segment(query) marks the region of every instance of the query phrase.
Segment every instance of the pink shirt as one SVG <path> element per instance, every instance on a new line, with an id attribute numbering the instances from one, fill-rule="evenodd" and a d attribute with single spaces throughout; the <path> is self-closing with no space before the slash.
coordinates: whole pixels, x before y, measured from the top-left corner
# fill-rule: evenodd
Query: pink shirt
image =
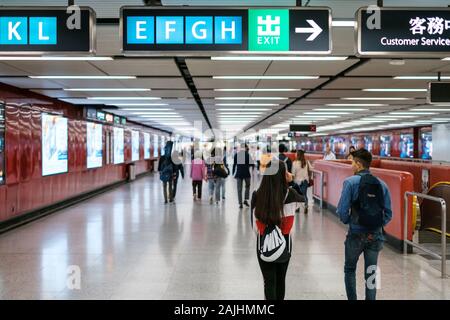
<path id="1" fill-rule="evenodd" d="M 200 159 L 195 159 L 192 161 L 191 170 L 191 179 L 194 181 L 200 181 L 204 179 L 205 177 L 205 168 L 206 168 L 204 160 Z"/>

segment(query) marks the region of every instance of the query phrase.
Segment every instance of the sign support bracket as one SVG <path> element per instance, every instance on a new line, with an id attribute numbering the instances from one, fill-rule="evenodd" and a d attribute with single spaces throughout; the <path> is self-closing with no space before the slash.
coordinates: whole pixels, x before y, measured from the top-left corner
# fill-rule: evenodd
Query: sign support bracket
<path id="1" fill-rule="evenodd" d="M 438 80 L 440 83 L 441 79 L 441 72 L 438 72 Z"/>

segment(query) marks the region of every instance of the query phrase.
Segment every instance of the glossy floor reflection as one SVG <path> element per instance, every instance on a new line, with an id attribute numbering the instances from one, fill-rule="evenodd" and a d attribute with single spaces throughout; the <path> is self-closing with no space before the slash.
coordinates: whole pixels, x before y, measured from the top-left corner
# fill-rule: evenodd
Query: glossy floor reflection
<path id="1" fill-rule="evenodd" d="M 203 186 L 203 201 L 194 203 L 192 199 L 190 179 L 180 180 L 176 204 L 164 205 L 159 179 L 156 175 L 143 178 L 80 204 L 51 215 L 0 236 L 0 299 L 263 299 L 263 284 L 255 253 L 255 240 L 250 226 L 249 209 L 238 210 L 235 179 L 227 178 L 226 200 L 218 205 L 210 205 L 207 200 L 207 185 Z M 335 216 L 326 211 L 321 213 L 315 208 L 309 215 L 298 214 L 295 225 L 293 254 L 287 276 L 287 299 L 345 299 L 343 272 L 345 227 L 341 225 Z M 450 280 L 441 280 L 439 271 L 418 254 L 404 257 L 386 246 L 381 255 L 381 289 L 378 294 L 378 299 L 450 299 Z M 362 262 L 358 268 L 359 297 L 363 298 Z M 258 183 L 254 178 L 252 188 Z M 75 288 L 80 279 L 80 289 Z"/>

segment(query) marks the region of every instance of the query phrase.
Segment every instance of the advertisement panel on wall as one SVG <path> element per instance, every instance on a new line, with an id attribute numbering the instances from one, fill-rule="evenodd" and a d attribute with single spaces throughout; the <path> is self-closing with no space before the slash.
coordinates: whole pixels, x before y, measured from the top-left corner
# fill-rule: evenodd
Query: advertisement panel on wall
<path id="1" fill-rule="evenodd" d="M 4 104 L 0 103 L 0 184 L 3 184 L 5 181 L 5 144 L 4 140 L 5 126 L 5 113 Z"/>
<path id="2" fill-rule="evenodd" d="M 154 134 L 153 137 L 154 137 L 153 141 L 154 151 L 153 149 L 153 154 L 154 158 L 158 158 L 158 152 L 159 144 L 158 135 Z"/>
<path id="3" fill-rule="evenodd" d="M 139 153 L 140 139 L 139 131 L 132 131 L 132 161 L 138 161 L 140 157 Z"/>
<path id="4" fill-rule="evenodd" d="M 97 123 L 87 122 L 87 169 L 101 167 L 103 162 L 103 154 L 102 131 L 102 125 Z"/>
<path id="5" fill-rule="evenodd" d="M 45 114 L 42 114 L 42 175 L 45 176 L 54 174 L 65 173 L 68 171 L 68 119 L 61 116 Z"/>
<path id="6" fill-rule="evenodd" d="M 160 144 L 161 150 L 161 155 L 164 155 L 165 151 L 164 149 L 165 143 L 165 137 L 163 136 L 161 136 L 161 146 Z"/>
<path id="7" fill-rule="evenodd" d="M 121 128 L 114 128 L 114 164 L 119 164 L 124 162 L 124 130 Z"/>
<path id="8" fill-rule="evenodd" d="M 143 133 L 144 137 L 144 159 L 150 159 L 150 134 L 148 133 Z"/>

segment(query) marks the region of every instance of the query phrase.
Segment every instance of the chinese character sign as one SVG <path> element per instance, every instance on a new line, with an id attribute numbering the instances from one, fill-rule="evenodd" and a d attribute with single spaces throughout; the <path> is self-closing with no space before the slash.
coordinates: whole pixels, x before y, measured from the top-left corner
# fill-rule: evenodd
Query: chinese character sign
<path id="1" fill-rule="evenodd" d="M 398 9 L 392 8 L 380 8 L 380 28 L 369 28 L 369 22 L 373 17 L 373 11 L 363 8 L 358 10 L 357 14 L 358 20 L 358 56 L 367 56 L 391 55 L 403 56 L 406 54 L 413 54 L 417 57 L 424 56 L 446 55 L 450 53 L 450 8 L 429 9 L 425 8 Z"/>

